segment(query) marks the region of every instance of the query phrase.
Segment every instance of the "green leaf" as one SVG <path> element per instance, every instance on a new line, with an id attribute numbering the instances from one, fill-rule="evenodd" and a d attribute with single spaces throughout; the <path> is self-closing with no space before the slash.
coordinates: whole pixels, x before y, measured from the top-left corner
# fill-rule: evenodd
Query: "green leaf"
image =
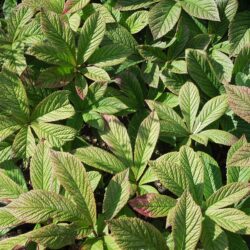
<path id="1" fill-rule="evenodd" d="M 41 71 L 37 80 L 37 84 L 39 87 L 48 88 L 52 88 L 61 87 L 67 85 L 73 78 L 73 68 L 70 66 L 62 66 L 61 64 L 63 63 L 59 63 L 61 66 L 53 66 Z M 54 62 L 55 62 L 54 58 L 53 61 Z"/>
<path id="2" fill-rule="evenodd" d="M 137 180 L 141 177 L 154 150 L 159 136 L 160 130 L 160 126 L 159 119 L 156 112 L 151 112 L 151 113 L 148 117 L 144 119 L 139 128 L 135 143 L 134 156 L 134 168 L 132 168 L 132 170 Z"/>
<path id="3" fill-rule="evenodd" d="M 29 239 L 29 240 L 37 243 L 47 248 L 47 247 L 51 249 L 60 249 L 68 245 L 73 245 L 75 242 L 76 232 L 73 227 L 73 226 L 65 224 L 61 224 L 55 225 L 56 224 L 51 224 L 32 231 L 24 235 Z"/>
<path id="4" fill-rule="evenodd" d="M 187 250 L 195 249 L 200 237 L 202 228 L 202 215 L 200 207 L 195 203 L 190 193 L 185 191 L 182 195 L 177 204 L 174 211 L 173 223 L 172 228 L 173 226 L 173 236 L 175 249 L 189 249 Z"/>
<path id="5" fill-rule="evenodd" d="M 77 60 L 78 64 L 82 64 L 82 63 L 87 61 L 90 56 L 91 56 L 101 43 L 104 36 L 106 26 L 99 12 L 96 12 L 89 17 L 84 24 L 80 32 L 80 35 L 78 43 L 78 47 Z"/>
<path id="6" fill-rule="evenodd" d="M 210 97 L 214 97 L 214 96 L 219 94 L 219 89 L 221 85 L 221 84 L 218 80 L 210 63 L 208 56 L 206 52 L 201 50 L 187 49 L 186 52 L 187 69 L 189 74 L 195 81 L 199 87 L 201 91 L 205 92 L 204 93 Z"/>
<path id="7" fill-rule="evenodd" d="M 130 195 L 129 170 L 127 169 L 117 174 L 112 178 L 107 187 L 104 197 L 103 206 L 103 210 L 104 216 L 106 219 L 110 219 L 114 218 L 127 203 L 128 200 Z"/>
<path id="8" fill-rule="evenodd" d="M 68 59 L 67 59 L 69 63 L 70 63 L 74 66 L 76 65 L 75 52 L 75 41 L 73 31 L 72 31 L 67 23 L 63 23 L 59 15 L 56 14 L 51 12 L 50 13 L 46 12 L 41 12 L 41 19 L 42 29 L 45 35 L 48 39 L 50 44 L 54 47 L 59 49 L 61 51 L 67 55 Z"/>
<path id="9" fill-rule="evenodd" d="M 104 115 L 104 118 L 106 122 L 106 128 L 102 131 L 99 132 L 101 136 L 102 140 L 106 141 L 105 142 L 113 153 L 115 154 L 118 159 L 124 163 L 124 166 L 131 167 L 133 163 L 133 156 L 131 144 L 130 139 L 125 126 L 121 123 L 117 117 L 109 115 Z"/>
<path id="10" fill-rule="evenodd" d="M 169 248 L 167 248 L 165 240 L 159 231 L 155 227 L 148 223 L 136 218 L 122 218 L 114 220 L 109 222 L 111 229 L 111 234 L 121 249 L 126 250 L 146 249 L 155 250 L 165 250 Z"/>
<path id="11" fill-rule="evenodd" d="M 120 64 L 125 61 L 130 54 L 131 54 L 131 50 L 130 50 L 127 48 L 118 44 L 111 44 L 102 47 L 96 50 L 89 59 L 88 62 L 88 63 L 93 64 L 98 67 L 105 67 L 112 66 Z"/>
<path id="12" fill-rule="evenodd" d="M 13 42 L 16 40 L 19 34 L 32 17 L 34 13 L 33 12 L 30 8 L 26 7 L 20 7 L 22 8 L 17 8 L 16 11 L 11 14 L 7 24 L 8 29 L 8 33 L 9 39 Z"/>
<path id="13" fill-rule="evenodd" d="M 21 194 L 25 192 L 24 188 L 16 183 L 13 179 L 8 176 L 4 170 L 0 169 L 0 200 L 5 200 L 14 199 L 18 198 Z"/>
<path id="14" fill-rule="evenodd" d="M 50 151 L 49 147 L 46 142 L 42 140 L 38 145 L 32 158 L 30 164 L 30 177 L 33 189 L 39 189 L 43 190 L 52 191 L 52 187 L 53 181 L 51 158 Z"/>
<path id="15" fill-rule="evenodd" d="M 20 126 L 16 121 L 11 119 L 7 116 L 0 115 L 0 141 L 4 141 L 3 140 L 11 135 L 21 128 Z"/>
<path id="16" fill-rule="evenodd" d="M 161 48 L 149 45 L 139 45 L 138 48 L 138 50 L 142 57 L 146 60 L 151 62 L 152 61 L 156 61 L 165 62 L 167 59 L 165 54 L 162 50 Z"/>
<path id="17" fill-rule="evenodd" d="M 17 0 L 5 0 L 2 8 L 3 10 L 4 16 L 7 17 L 11 14 L 13 9 L 15 8 L 17 4 Z"/>
<path id="18" fill-rule="evenodd" d="M 215 75 L 216 75 L 219 81 L 225 84 L 229 83 L 231 80 L 232 75 L 233 67 L 234 66 L 232 60 L 226 55 L 218 50 L 213 50 L 210 57 L 210 62 L 214 71 L 215 71 Z"/>
<path id="19" fill-rule="evenodd" d="M 227 184 L 227 185 L 222 187 L 214 193 L 208 198 L 206 202 L 206 206 L 210 209 L 216 209 L 226 207 L 233 204 L 237 203 L 247 196 L 250 192 L 250 188 L 249 188 L 248 184 L 240 183 L 232 183 L 231 184 Z"/>
<path id="20" fill-rule="evenodd" d="M 229 250 L 239 249 L 243 250 L 247 250 L 249 249 L 247 244 L 243 239 L 241 235 L 236 234 L 229 232 L 227 232 L 227 236 L 229 245 Z"/>
<path id="21" fill-rule="evenodd" d="M 190 191 L 193 195 L 196 202 L 200 203 L 202 200 L 203 195 L 204 175 L 204 167 L 202 162 L 198 155 L 192 148 L 186 146 L 182 146 L 180 150 L 179 155 L 180 166 L 182 167 L 189 179 L 189 180 L 192 185 L 190 185 Z"/>
<path id="22" fill-rule="evenodd" d="M 10 112 L 11 117 L 18 122 L 22 123 L 26 122 L 29 118 L 29 105 L 28 100 L 25 89 L 22 83 L 19 79 L 15 74 L 8 71 L 2 71 L 0 75 L 0 90 L 1 96 L 0 109 L 4 112 Z"/>
<path id="23" fill-rule="evenodd" d="M 87 173 L 88 179 L 89 179 L 92 190 L 93 190 L 94 192 L 97 187 L 102 177 L 102 175 L 97 171 L 90 171 L 88 172 Z"/>
<path id="24" fill-rule="evenodd" d="M 24 246 L 23 247 L 25 246 L 27 241 L 27 237 L 23 234 L 21 235 L 20 235 L 13 237 L 8 238 L 0 241 L 0 247 L 3 249 L 12 249 L 16 247 L 17 246 L 22 246 L 20 247 Z"/>
<path id="25" fill-rule="evenodd" d="M 192 0 L 182 0 L 181 3 L 182 8 L 190 15 L 197 18 L 215 21 L 220 21 L 219 13 L 215 2 L 214 0 L 198 0 L 200 1 Z"/>
<path id="26" fill-rule="evenodd" d="M 238 86 L 228 85 L 227 84 L 226 89 L 228 95 L 229 105 L 230 107 L 235 113 L 236 114 L 249 123 L 250 123 L 250 107 L 249 109 L 250 101 L 250 88 L 242 86 Z"/>
<path id="27" fill-rule="evenodd" d="M 117 0 L 117 6 L 121 11 L 125 11 L 136 10 L 141 8 L 145 8 L 155 3 L 155 0 Z"/>
<path id="28" fill-rule="evenodd" d="M 186 127 L 181 117 L 171 108 L 166 104 L 153 101 L 147 100 L 147 103 L 151 109 L 151 110 L 155 109 L 160 120 L 161 128 L 161 132 L 167 135 L 180 137 L 184 137 L 188 135 L 188 132 Z"/>
<path id="29" fill-rule="evenodd" d="M 53 146 L 58 147 L 60 147 L 66 143 L 66 142 L 71 141 L 75 138 L 76 134 L 76 130 L 70 127 L 62 125 L 57 124 L 53 124 L 42 122 L 37 123 L 36 121 L 36 123 L 32 123 L 32 127 L 39 138 L 40 140 L 45 139 Z"/>
<path id="30" fill-rule="evenodd" d="M 6 208 L 18 219 L 27 223 L 37 223 L 44 222 L 51 218 L 53 218 L 58 221 L 80 221 L 84 220 L 84 216 L 78 213 L 78 207 L 72 202 L 68 199 L 58 194 L 42 190 L 32 190 L 27 193 L 23 194 L 17 199 L 10 203 Z"/>
<path id="31" fill-rule="evenodd" d="M 166 160 L 158 162 L 152 162 L 149 167 L 152 167 L 155 174 L 158 178 L 164 187 L 165 187 L 178 196 L 181 196 L 184 190 L 188 188 L 190 184 L 189 181 L 190 181 L 183 168 L 178 165 L 174 162 L 173 161 L 172 163 L 171 158 Z"/>
<path id="32" fill-rule="evenodd" d="M 125 23 L 129 30 L 131 34 L 135 34 L 139 32 L 148 25 L 148 13 L 149 15 L 148 11 L 143 10 L 135 12 L 126 19 Z"/>
<path id="33" fill-rule="evenodd" d="M 193 83 L 189 82 L 188 82 L 182 86 L 180 90 L 179 97 L 179 104 L 183 115 L 185 119 L 186 124 L 190 131 L 193 131 L 193 127 L 196 117 L 197 113 L 199 108 L 200 100 L 199 92 L 197 88 Z"/>
<path id="34" fill-rule="evenodd" d="M 69 91 L 56 91 L 51 94 L 38 104 L 32 113 L 31 118 L 31 120 L 35 120 L 45 122 L 51 122 L 66 119 L 74 115 L 75 113 L 73 106 L 70 103 L 68 98 L 70 93 Z"/>
<path id="35" fill-rule="evenodd" d="M 168 214 L 169 210 L 176 206 L 176 200 L 168 196 L 164 195 L 150 193 L 142 196 L 138 196 L 135 198 L 129 201 L 129 205 L 137 212 L 143 215 L 144 216 L 154 218 L 162 217 L 166 217 Z"/>
<path id="36" fill-rule="evenodd" d="M 221 227 L 231 232 L 239 234 L 249 234 L 250 232 L 250 216 L 247 215 L 243 212 L 237 209 L 231 208 L 225 208 L 221 209 L 209 209 L 206 211 L 206 215 L 210 218 L 217 224 Z"/>
<path id="37" fill-rule="evenodd" d="M 121 111 L 128 109 L 128 106 L 122 102 L 122 101 L 115 97 L 106 97 L 101 99 L 94 105 L 97 107 L 93 107 L 92 111 L 98 112 L 98 113 L 110 115 L 115 114 Z"/>
<path id="38" fill-rule="evenodd" d="M 18 219 L 4 208 L 1 208 L 0 211 L 0 229 L 3 229 L 8 227 L 12 227 L 17 225 L 21 222 Z M 0 245 L 1 247 L 1 242 Z"/>
<path id="39" fill-rule="evenodd" d="M 242 11 L 244 12 L 237 13 L 235 17 L 231 23 L 230 22 L 229 31 L 229 39 L 231 46 L 231 51 L 232 55 L 238 55 L 242 48 L 250 43 L 250 11 Z"/>
<path id="40" fill-rule="evenodd" d="M 152 168 L 149 167 L 144 173 L 142 177 L 139 182 L 139 185 L 141 185 L 156 181 L 157 181 L 157 177 L 155 176 L 153 171 Z"/>
<path id="41" fill-rule="evenodd" d="M 206 137 L 213 142 L 216 143 L 228 146 L 230 146 L 238 140 L 238 138 L 232 134 L 228 132 L 222 130 L 214 129 L 208 129 L 210 130 L 206 130 L 199 133 L 198 135 L 204 136 Z"/>
<path id="42" fill-rule="evenodd" d="M 78 206 L 82 215 L 86 221 L 89 225 L 94 226 L 96 222 L 96 207 L 94 195 L 85 169 L 80 161 L 74 156 L 67 153 L 57 152 L 53 151 L 52 156 L 53 167 L 53 171 L 55 175 L 58 179 L 60 183 L 65 189 L 69 194 L 70 196 Z"/>
<path id="43" fill-rule="evenodd" d="M 99 169 L 112 174 L 121 172 L 121 171 L 126 169 L 127 167 L 128 166 L 124 166 L 124 164 L 113 155 L 106 151 L 100 148 L 92 146 L 87 146 L 89 147 L 79 148 L 76 150 L 75 155 L 77 157 L 84 163 L 95 168 Z"/>
<path id="44" fill-rule="evenodd" d="M 206 199 L 209 197 L 219 189 L 222 185 L 222 179 L 219 165 L 218 164 L 210 155 L 203 152 L 198 152 L 204 167 L 204 195 Z"/>
<path id="45" fill-rule="evenodd" d="M 154 39 L 158 39 L 162 37 L 172 29 L 173 29 L 179 18 L 181 13 L 181 9 L 180 4 L 179 4 L 172 0 L 167 1 L 163 0 L 162 0 L 151 9 L 149 13 L 149 25 L 154 38 Z"/>
<path id="46" fill-rule="evenodd" d="M 33 156 L 36 147 L 35 140 L 34 136 L 31 130 L 30 126 L 26 127 L 23 127 L 18 133 L 15 137 L 12 147 L 13 152 L 16 157 L 20 157 L 26 159 L 27 159 L 32 156 Z"/>
<path id="47" fill-rule="evenodd" d="M 211 220 L 207 217 L 206 216 L 204 220 L 203 220 L 201 237 L 201 241 L 204 248 L 204 249 L 211 250 L 215 250 L 213 249 L 219 250 L 223 250 L 228 249 L 228 241 L 226 233 L 217 225 Z"/>
<path id="48" fill-rule="evenodd" d="M 248 45 L 246 45 L 240 52 L 235 60 L 234 64 L 233 73 L 235 74 L 239 72 L 247 72 L 249 64 L 250 64 L 250 46 Z"/>
<path id="49" fill-rule="evenodd" d="M 121 45 L 121 46 L 125 47 L 133 52 L 136 52 L 136 47 L 138 44 L 136 40 L 135 39 L 126 28 L 118 24 L 109 24 L 107 27 L 107 31 L 105 35 L 106 35 L 108 39 L 112 41 L 112 43 Z"/>
<path id="50" fill-rule="evenodd" d="M 104 82 L 106 81 L 110 81 L 110 78 L 108 74 L 105 70 L 94 66 L 92 66 L 84 68 L 83 72 L 85 77 L 86 77 L 91 80 L 96 81 L 100 81 Z"/>
<path id="51" fill-rule="evenodd" d="M 226 111 L 228 107 L 227 96 L 225 95 L 221 95 L 211 99 L 204 105 L 197 118 L 194 127 L 194 133 L 198 133 L 210 124 L 219 119 Z"/>

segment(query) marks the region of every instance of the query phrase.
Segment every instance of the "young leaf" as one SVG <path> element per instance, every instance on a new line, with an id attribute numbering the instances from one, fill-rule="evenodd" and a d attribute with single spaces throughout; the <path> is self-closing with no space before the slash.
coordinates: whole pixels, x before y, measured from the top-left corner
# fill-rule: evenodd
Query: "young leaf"
<path id="1" fill-rule="evenodd" d="M 125 205 L 126 205 L 130 195 L 130 185 L 128 177 L 129 177 L 129 173 L 128 169 L 115 175 L 111 180 L 108 185 L 104 196 L 103 207 L 103 212 L 106 219 L 110 219 L 114 218 Z"/>
<path id="2" fill-rule="evenodd" d="M 52 168 L 51 161 L 50 150 L 46 142 L 47 141 L 41 141 L 37 147 L 35 152 L 31 160 L 30 165 L 30 176 L 32 184 L 33 189 L 39 189 L 43 190 L 52 191 L 52 185 L 53 181 L 52 174 Z"/>
<path id="3" fill-rule="evenodd" d="M 87 61 L 90 56 L 91 56 L 100 44 L 104 36 L 105 30 L 105 23 L 102 18 L 99 12 L 96 12 L 89 17 L 84 24 L 81 30 L 79 39 L 78 44 L 78 49 L 77 60 L 78 64 L 82 64 L 82 63 Z"/>
<path id="4" fill-rule="evenodd" d="M 176 200 L 172 198 L 165 195 L 163 195 L 150 193 L 142 196 L 139 196 L 129 201 L 129 205 L 137 212 L 143 215 L 144 216 L 154 218 L 162 217 L 166 217 L 168 214 L 169 210 L 175 206 L 176 204 Z"/>
<path id="5" fill-rule="evenodd" d="M 82 148 L 78 148 L 75 153 L 76 158 L 77 157 L 84 163 L 95 168 L 99 169 L 112 174 L 121 172 L 121 171 L 126 169 L 127 167 L 119 160 L 113 155 L 103 149 L 92 146 Z"/>
<path id="6" fill-rule="evenodd" d="M 198 0 L 200 1 L 192 0 L 184 0 L 180 2 L 182 7 L 189 15 L 202 19 L 205 19 L 215 21 L 220 21 L 219 13 L 215 2 L 214 0 Z"/>
<path id="7" fill-rule="evenodd" d="M 165 240 L 159 231 L 153 226 L 149 223 L 143 221 L 137 218 L 122 218 L 110 221 L 109 224 L 111 228 L 111 234 L 115 239 L 118 245 L 124 250 L 146 249 L 157 250 L 165 250 L 169 248 L 167 248 Z"/>
<path id="8" fill-rule="evenodd" d="M 134 157 L 134 163 L 135 165 L 133 169 L 132 169 L 138 181 L 145 169 L 147 164 L 150 159 L 156 145 L 159 136 L 160 130 L 160 126 L 159 119 L 156 112 L 152 112 L 141 124 L 138 131 L 137 137 L 135 142 Z"/>
<path id="9" fill-rule="evenodd" d="M 154 39 L 158 39 L 165 35 L 167 33 L 174 27 L 178 20 L 181 12 L 181 8 L 179 4 L 172 0 L 167 1 L 163 0 L 162 0 L 151 9 L 149 13 L 149 25 L 154 38 Z"/>
<path id="10" fill-rule="evenodd" d="M 197 88 L 193 83 L 189 82 L 185 84 L 184 84 L 180 90 L 179 97 L 179 104 L 186 123 L 189 130 L 192 131 L 193 131 L 193 127 L 196 117 L 197 113 L 199 108 L 200 100 L 199 92 Z"/>
<path id="11" fill-rule="evenodd" d="M 249 234 L 250 232 L 250 216 L 246 215 L 245 213 L 237 209 L 233 208 L 224 208 L 222 209 L 209 209 L 206 211 L 206 215 L 221 227 L 231 232 L 233 232 L 239 234 Z"/>
<path id="12" fill-rule="evenodd" d="M 87 175 L 86 171 L 79 160 L 74 156 L 68 153 L 64 153 L 52 151 L 53 172 L 58 179 L 60 183 L 65 189 L 69 194 L 70 196 L 78 206 L 82 214 L 89 225 L 94 226 L 96 222 L 96 206 L 93 191 L 92 191 L 90 182 Z"/>
<path id="13" fill-rule="evenodd" d="M 34 120 L 46 122 L 51 122 L 65 119 L 70 117 L 74 115 L 75 112 L 73 106 L 69 103 L 69 99 L 68 99 L 70 92 L 68 91 L 58 91 L 54 92 L 37 105 L 31 116 L 31 120 Z"/>
<path id="14" fill-rule="evenodd" d="M 182 195 L 176 206 L 174 211 L 173 224 L 173 237 L 174 241 L 175 249 L 186 249 L 195 250 L 200 237 L 202 228 L 202 215 L 200 207 L 196 205 L 190 193 L 185 191 Z"/>
<path id="15" fill-rule="evenodd" d="M 106 129 L 103 130 L 105 131 L 100 131 L 100 133 L 101 137 L 110 148 L 113 153 L 117 156 L 117 158 L 123 162 L 125 166 L 130 167 L 132 166 L 133 154 L 129 136 L 125 127 L 119 120 L 119 119 L 114 116 L 106 115 L 104 115 L 104 119 L 106 120 Z"/>

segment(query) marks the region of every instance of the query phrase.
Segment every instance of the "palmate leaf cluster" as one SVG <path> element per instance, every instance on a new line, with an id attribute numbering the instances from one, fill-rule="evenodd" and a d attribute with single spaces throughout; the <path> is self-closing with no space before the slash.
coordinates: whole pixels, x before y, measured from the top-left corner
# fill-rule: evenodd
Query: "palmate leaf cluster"
<path id="1" fill-rule="evenodd" d="M 2 3 L 0 25 L 0 250 L 25 249 L 136 250 L 146 249 L 150 250 L 185 249 L 224 250 L 249 249 L 250 219 L 250 6 L 245 0 L 104 0 L 100 1 L 80 0 L 6 0 Z"/>

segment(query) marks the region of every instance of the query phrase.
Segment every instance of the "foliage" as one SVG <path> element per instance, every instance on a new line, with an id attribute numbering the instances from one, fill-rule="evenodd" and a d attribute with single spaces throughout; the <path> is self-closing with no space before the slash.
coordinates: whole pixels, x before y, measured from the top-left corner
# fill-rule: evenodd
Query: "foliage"
<path id="1" fill-rule="evenodd" d="M 250 6 L 242 0 L 104 0 L 100 1 L 80 0 L 5 0 L 2 5 L 0 24 L 0 157 L 0 250 L 25 249 L 137 250 L 142 249 L 154 250 L 231 249 L 248 249 L 250 230 L 250 52 Z"/>

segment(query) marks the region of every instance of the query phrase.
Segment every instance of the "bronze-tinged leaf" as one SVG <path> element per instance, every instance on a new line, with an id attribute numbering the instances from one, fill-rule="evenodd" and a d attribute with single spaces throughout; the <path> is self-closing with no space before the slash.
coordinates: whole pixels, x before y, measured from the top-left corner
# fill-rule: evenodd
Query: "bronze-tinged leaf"
<path id="1" fill-rule="evenodd" d="M 249 123 L 250 123 L 250 88 L 243 86 L 237 86 L 229 85 L 225 87 L 228 95 L 229 105 L 231 108 L 235 113 L 236 114 Z"/>
<path id="2" fill-rule="evenodd" d="M 130 206 L 137 212 L 143 215 L 144 216 L 154 218 L 162 217 L 166 217 L 168 214 L 169 210 L 175 206 L 176 204 L 176 200 L 172 198 L 165 195 L 162 195 L 154 193 L 150 193 L 140 196 L 139 196 L 129 201 Z"/>

